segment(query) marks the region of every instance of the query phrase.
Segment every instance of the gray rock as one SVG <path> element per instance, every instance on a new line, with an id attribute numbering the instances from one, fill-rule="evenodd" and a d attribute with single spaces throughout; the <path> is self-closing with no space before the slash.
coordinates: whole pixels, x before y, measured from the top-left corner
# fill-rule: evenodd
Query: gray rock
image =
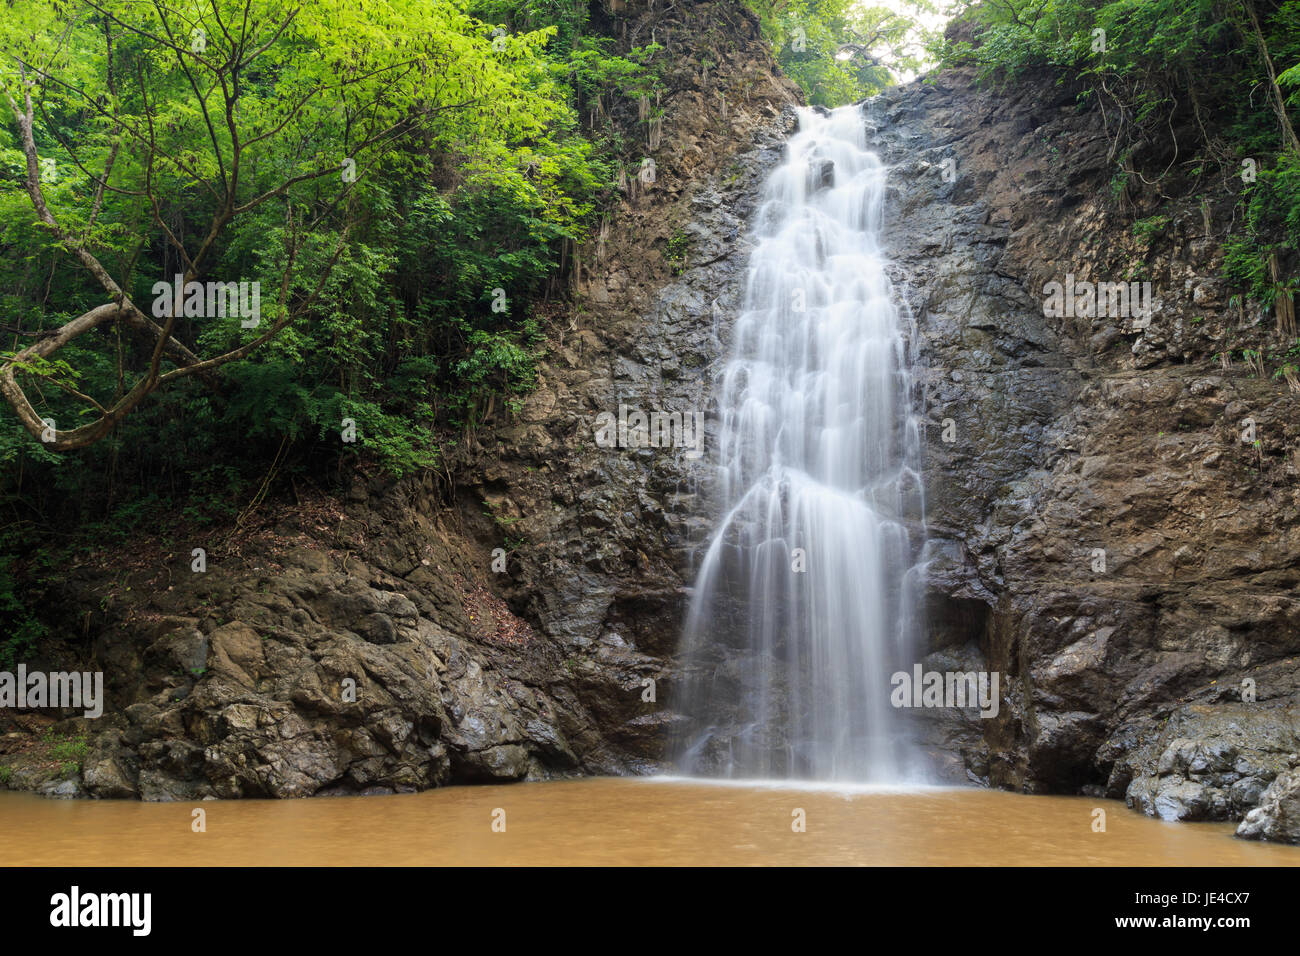
<path id="1" fill-rule="evenodd" d="M 1294 844 L 1300 844 L 1300 770 L 1289 770 L 1278 775 L 1263 794 L 1257 807 L 1249 811 L 1237 829 L 1236 835 L 1243 838 L 1264 840 Z"/>

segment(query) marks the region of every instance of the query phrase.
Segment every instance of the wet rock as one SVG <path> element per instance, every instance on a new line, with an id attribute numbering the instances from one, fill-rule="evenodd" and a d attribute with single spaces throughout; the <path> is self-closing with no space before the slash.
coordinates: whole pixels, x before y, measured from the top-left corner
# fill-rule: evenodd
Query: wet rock
<path id="1" fill-rule="evenodd" d="M 524 778 L 528 774 L 530 763 L 528 752 L 524 747 L 516 745 L 500 745 L 465 754 L 463 764 L 471 778 L 499 781 L 516 780 Z"/>
<path id="2" fill-rule="evenodd" d="M 1256 806 L 1267 783 L 1291 766 L 1300 747 L 1300 724 L 1295 711 L 1281 702 L 1271 705 L 1195 705 L 1176 708 L 1164 719 L 1136 718 L 1101 750 L 1107 757 L 1116 756 L 1107 787 L 1108 796 L 1123 796 L 1132 807 L 1166 819 L 1235 820 Z"/>
<path id="3" fill-rule="evenodd" d="M 1009 695 L 997 718 L 971 727 L 953 714 L 928 717 L 927 748 L 950 779 L 954 752 L 970 777 L 1019 790 L 1077 793 L 1097 789 L 1167 819 L 1239 819 L 1298 752 L 1290 704 L 1300 697 L 1300 610 L 1293 559 L 1300 512 L 1287 463 L 1300 404 L 1286 388 L 1219 361 L 1225 335 L 1244 335 L 1261 348 L 1270 334 L 1267 317 L 1248 306 L 1244 320 L 1214 283 L 1193 280 L 1220 274 L 1216 243 L 1184 243 L 1173 233 L 1145 245 L 1127 241 L 1135 214 L 1108 201 L 1107 141 L 1099 113 L 1077 108 L 1070 90 L 1036 75 L 994 92 L 960 68 L 889 90 L 862 107 L 869 138 L 892 169 L 885 233 L 897 291 L 917 318 L 919 372 L 926 419 L 927 523 L 933 539 L 924 559 L 929 650 L 973 643 L 984 667 L 999 671 Z M 1052 317 L 1044 307 L 1044 288 L 1068 275 L 1104 282 L 1140 268 L 1153 279 L 1150 316 Z M 1276 449 L 1249 462 L 1238 433 L 1247 417 L 1269 421 Z"/>
<path id="4" fill-rule="evenodd" d="M 137 771 L 134 759 L 128 748 L 124 747 L 119 733 L 108 732 L 96 738 L 94 746 L 83 762 L 82 773 L 82 785 L 89 794 L 102 798 L 132 798 L 140 795 L 136 781 Z"/>
<path id="5" fill-rule="evenodd" d="M 39 792 L 42 796 L 59 799 L 72 799 L 84 795 L 84 791 L 77 781 L 70 779 L 64 779 L 50 781 L 40 787 Z"/>
<path id="6" fill-rule="evenodd" d="M 809 191 L 814 192 L 832 188 L 835 182 L 835 166 L 833 161 L 828 159 L 813 161 L 809 172 L 810 178 Z"/>
<path id="7" fill-rule="evenodd" d="M 1257 806 L 1246 815 L 1235 833 L 1238 837 L 1296 844 L 1300 844 L 1300 770 L 1289 770 L 1278 775 L 1262 795 Z"/>

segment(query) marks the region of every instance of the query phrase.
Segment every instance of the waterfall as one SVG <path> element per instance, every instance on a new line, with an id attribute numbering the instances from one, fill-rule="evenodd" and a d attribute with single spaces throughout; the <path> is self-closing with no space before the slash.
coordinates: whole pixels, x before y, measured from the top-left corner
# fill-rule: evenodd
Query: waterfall
<path id="1" fill-rule="evenodd" d="M 721 430 L 714 450 L 718 520 L 700 561 L 683 640 L 685 670 L 675 751 L 683 772 L 725 776 L 899 783 L 909 774 L 908 749 L 889 699 L 891 674 L 912 665 L 915 618 L 911 568 L 924 532 L 919 432 L 911 372 L 914 325 L 896 301 L 879 242 L 887 170 L 867 147 L 866 119 L 860 106 L 829 112 L 803 108 L 784 163 L 770 176 L 758 215 L 743 310 L 735 322 L 730 356 L 716 385 Z"/>

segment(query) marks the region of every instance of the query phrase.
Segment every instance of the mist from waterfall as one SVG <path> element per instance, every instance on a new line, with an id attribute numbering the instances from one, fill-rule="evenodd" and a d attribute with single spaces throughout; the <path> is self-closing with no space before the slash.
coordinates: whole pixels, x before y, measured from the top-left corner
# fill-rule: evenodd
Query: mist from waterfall
<path id="1" fill-rule="evenodd" d="M 924 534 L 924 503 L 919 471 L 920 433 L 911 372 L 914 325 L 896 301 L 879 244 L 887 169 L 867 147 L 866 118 L 860 106 L 829 111 L 803 109 L 784 163 L 771 174 L 761 206 L 742 312 L 734 323 L 731 353 L 716 387 L 721 423 L 714 454 L 718 519 L 698 569 L 683 642 L 686 675 L 677 708 L 685 717 L 675 736 L 676 761 L 682 772 L 720 776 L 878 783 L 905 782 L 911 774 L 909 748 L 889 699 L 891 673 L 912 667 L 916 621 L 912 565 Z"/>

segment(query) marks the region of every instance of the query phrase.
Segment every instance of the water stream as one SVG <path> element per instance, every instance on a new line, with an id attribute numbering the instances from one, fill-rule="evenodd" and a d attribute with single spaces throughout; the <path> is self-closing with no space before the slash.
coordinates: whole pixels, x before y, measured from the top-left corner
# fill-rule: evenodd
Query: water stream
<path id="1" fill-rule="evenodd" d="M 689 719 L 677 741 L 678 765 L 686 772 L 738 777 L 871 782 L 905 780 L 913 771 L 889 702 L 890 674 L 910 663 L 915 621 L 908 575 L 923 531 L 918 428 L 911 373 L 912 322 L 898 307 L 879 244 L 887 169 L 866 147 L 866 127 L 860 107 L 802 111 L 784 163 L 771 175 L 760 211 L 742 312 L 734 324 L 732 350 L 718 386 L 721 427 L 716 456 L 719 518 L 699 568 L 684 638 L 688 675 L 679 708 Z"/>

